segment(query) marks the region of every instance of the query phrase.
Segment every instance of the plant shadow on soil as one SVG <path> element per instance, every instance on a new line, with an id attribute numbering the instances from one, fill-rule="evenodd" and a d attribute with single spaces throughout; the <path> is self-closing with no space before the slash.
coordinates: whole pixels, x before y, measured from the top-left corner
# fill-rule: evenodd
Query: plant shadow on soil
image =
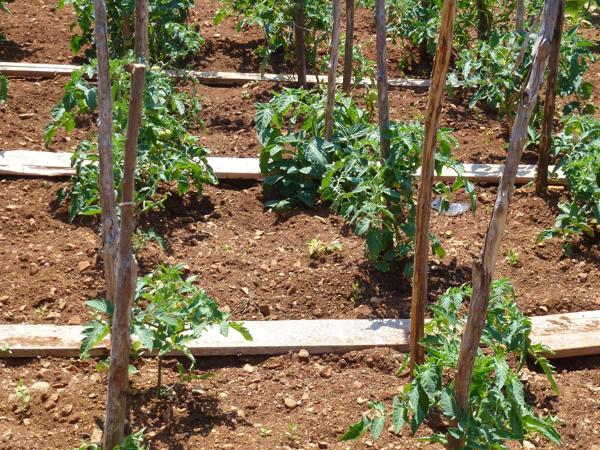
<path id="1" fill-rule="evenodd" d="M 0 33 L 0 60 L 9 61 L 21 61 L 25 60 L 33 54 L 36 53 L 31 51 L 24 48 L 18 43 L 8 38 Z"/>

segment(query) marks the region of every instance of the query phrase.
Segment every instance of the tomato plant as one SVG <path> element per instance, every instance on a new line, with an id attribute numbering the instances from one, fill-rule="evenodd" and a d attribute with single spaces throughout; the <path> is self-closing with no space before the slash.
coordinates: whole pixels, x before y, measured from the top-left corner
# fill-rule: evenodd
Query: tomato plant
<path id="1" fill-rule="evenodd" d="M 204 41 L 200 35 L 197 26 L 194 30 L 188 26 L 189 12 L 194 4 L 194 0 L 149 0 L 148 11 L 148 33 L 150 58 L 154 60 L 175 62 L 194 52 L 199 50 Z M 111 58 L 123 58 L 133 47 L 133 40 L 135 0 L 106 0 L 109 38 L 109 48 Z M 58 0 L 58 6 L 72 5 L 76 14 L 76 22 L 71 25 L 71 30 L 79 30 L 71 37 L 71 49 L 75 54 L 84 49 L 87 57 L 94 57 L 93 36 L 94 29 L 93 2 L 86 0 Z"/>
<path id="2" fill-rule="evenodd" d="M 199 145 L 196 137 L 187 131 L 187 127 L 197 119 L 200 108 L 198 100 L 193 96 L 176 91 L 171 77 L 155 65 L 147 74 L 143 102 L 143 113 L 138 145 L 136 180 L 136 205 L 141 212 L 161 207 L 174 190 L 176 194 L 181 196 L 193 189 L 201 193 L 203 184 L 216 184 L 217 180 L 206 160 L 207 149 Z M 71 186 L 60 191 L 59 201 L 69 200 L 69 215 L 72 221 L 77 215 L 95 215 L 100 213 L 98 180 L 99 174 L 99 161 L 96 140 L 87 140 L 78 145 L 73 156 L 73 164 L 76 172 Z M 60 126 L 72 132 L 79 117 L 92 115 L 97 108 L 97 90 L 95 85 L 87 81 L 94 73 L 96 67 L 92 64 L 74 73 L 66 87 L 63 99 L 52 111 L 52 121 L 45 130 L 45 141 L 49 143 Z M 113 97 L 114 165 L 115 183 L 120 190 L 128 109 L 128 97 L 130 89 L 131 77 L 127 70 L 128 60 L 112 60 L 111 65 L 112 91 Z"/>
<path id="3" fill-rule="evenodd" d="M 596 238 L 595 228 L 600 224 L 600 121 L 591 115 L 566 115 L 562 120 L 565 129 L 553 140 L 553 153 L 560 158 L 555 167 L 555 171 L 562 170 L 566 178 L 570 201 L 558 204 L 561 212 L 557 217 L 555 224 L 552 228 L 543 231 L 538 235 L 537 242 L 557 237 L 561 238 L 564 254 L 571 256 L 573 249 L 573 245 L 578 237 L 582 235 L 591 238 Z"/>
<path id="4" fill-rule="evenodd" d="M 380 270 L 388 270 L 393 262 L 405 260 L 412 250 L 414 233 L 416 172 L 419 167 L 423 143 L 423 127 L 418 123 L 393 123 L 390 130 L 391 144 L 391 156 L 382 162 L 379 155 L 379 134 L 370 113 L 357 107 L 352 99 L 338 92 L 334 112 L 334 134 L 331 142 L 324 140 L 324 113 L 325 97 L 321 92 L 296 89 L 286 89 L 273 97 L 270 102 L 257 104 L 256 124 L 259 139 L 261 143 L 260 166 L 265 178 L 263 185 L 267 196 L 272 198 L 265 203 L 268 208 L 279 213 L 300 205 L 313 208 L 319 200 L 331 202 L 331 207 L 353 225 L 357 234 L 366 237 L 366 255 Z M 451 187 L 439 183 L 435 190 L 446 198 L 453 192 L 464 187 L 469 194 L 474 208 L 474 189 L 471 183 L 462 179 L 460 167 L 450 156 L 452 146 L 456 144 L 447 130 L 440 130 L 436 166 L 438 171 L 447 166 L 456 169 L 458 179 Z M 431 237 L 435 254 L 442 255 L 443 251 L 436 238 Z M 410 273 L 412 268 L 408 263 L 405 272 Z"/>
<path id="5" fill-rule="evenodd" d="M 241 323 L 229 321 L 227 313 L 220 310 L 218 304 L 201 289 L 195 285 L 196 277 L 183 278 L 182 266 L 159 266 L 155 271 L 139 279 L 132 309 L 131 333 L 137 337 L 139 341 L 148 352 L 156 352 L 158 356 L 158 369 L 157 392 L 161 396 L 162 382 L 162 357 L 175 350 L 182 352 L 194 365 L 195 359 L 186 344 L 191 341 L 198 338 L 211 326 L 218 326 L 222 335 L 227 336 L 230 328 L 235 330 L 248 340 L 252 339 L 248 331 Z M 113 313 L 113 304 L 104 299 L 88 300 L 87 305 L 102 315 L 84 326 L 83 337 L 80 352 L 83 357 L 87 356 L 90 350 L 105 338 L 110 332 L 110 324 Z"/>
<path id="6" fill-rule="evenodd" d="M 255 53 L 262 58 L 261 72 L 265 71 L 271 56 L 277 52 L 281 52 L 287 61 L 295 59 L 294 46 L 294 14 L 296 0 L 220 0 L 224 7 L 218 11 L 214 22 L 219 23 L 226 15 L 236 15 L 238 19 L 238 31 L 254 26 L 261 28 L 264 34 L 264 43 L 256 48 Z M 331 3 L 318 0 L 303 0 L 305 20 L 305 35 L 307 54 L 307 64 L 316 66 L 317 52 L 320 46 L 327 42 L 331 26 Z"/>
<path id="7" fill-rule="evenodd" d="M 370 429 L 373 439 L 378 439 L 382 434 L 386 420 L 390 416 L 394 433 L 400 433 L 406 424 L 414 434 L 430 416 L 440 415 L 447 421 L 456 421 L 457 426 L 447 425 L 444 433 L 436 433 L 424 439 L 430 442 L 446 444 L 449 435 L 464 442 L 465 448 L 483 448 L 506 449 L 507 440 L 522 441 L 533 434 L 538 434 L 552 443 L 560 445 L 562 440 L 556 429 L 559 420 L 553 416 L 540 417 L 536 414 L 526 400 L 526 389 L 519 375 L 529 357 L 543 370 L 553 391 L 559 393 L 553 377 L 553 367 L 543 355 L 548 349 L 531 341 L 531 321 L 518 309 L 513 288 L 507 280 L 493 282 L 490 298 L 490 304 L 479 350 L 475 361 L 469 401 L 469 410 L 463 413 L 459 410 L 453 393 L 454 381 L 451 375 L 455 372 L 461 343 L 461 337 L 467 318 L 466 309 L 463 304 L 471 295 L 471 287 L 467 285 L 450 289 L 431 307 L 432 319 L 426 326 L 426 334 L 421 343 L 425 348 L 427 358 L 425 363 L 416 367 L 412 381 L 405 386 L 401 394 L 394 397 L 390 409 L 384 402 L 372 402 L 368 413 L 341 436 L 341 440 L 356 439 Z"/>

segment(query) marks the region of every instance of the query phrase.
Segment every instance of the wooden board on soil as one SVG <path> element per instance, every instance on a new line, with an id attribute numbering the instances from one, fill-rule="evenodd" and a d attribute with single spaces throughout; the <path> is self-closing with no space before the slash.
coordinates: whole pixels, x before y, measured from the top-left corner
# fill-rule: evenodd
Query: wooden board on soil
<path id="1" fill-rule="evenodd" d="M 291 83 L 297 83 L 297 76 L 293 74 L 253 73 L 245 73 L 207 70 L 203 71 L 178 70 L 169 72 L 177 78 L 193 78 L 204 84 L 211 85 L 233 85 L 264 81 L 272 82 Z M 31 63 L 7 62 L 0 62 L 0 73 L 7 76 L 25 78 L 50 78 L 61 75 L 69 75 L 81 67 L 76 65 Z M 429 80 L 412 78 L 393 78 L 388 80 L 389 86 L 394 87 L 425 88 L 429 86 Z M 307 84 L 327 84 L 326 76 L 307 75 Z M 358 84 L 372 84 L 372 79 L 365 78 Z M 338 77 L 338 83 L 342 83 L 342 78 Z"/>
<path id="2" fill-rule="evenodd" d="M 0 174 L 31 176 L 71 176 L 74 172 L 70 165 L 71 153 L 59 153 L 25 150 L 13 150 L 11 151 L 0 151 Z M 257 179 L 261 178 L 258 158 L 208 157 L 208 161 L 219 179 Z M 474 182 L 483 183 L 497 183 L 502 176 L 503 164 L 463 164 L 463 173 L 464 177 Z M 525 184 L 534 180 L 536 169 L 535 165 L 520 165 L 516 180 L 516 184 Z M 441 174 L 435 177 L 438 181 L 453 181 L 456 177 L 455 170 L 444 168 Z M 561 172 L 549 181 L 555 184 L 563 184 L 565 180 Z M 554 168 L 550 165 L 550 173 Z"/>
<path id="3" fill-rule="evenodd" d="M 305 349 L 312 353 L 340 353 L 377 347 L 394 347 L 401 351 L 408 351 L 410 323 L 409 319 L 390 319 L 364 320 L 303 320 L 249 321 L 243 322 L 253 337 L 253 341 L 247 341 L 240 335 L 232 330 L 227 337 L 222 336 L 216 328 L 211 329 L 202 337 L 187 344 L 193 354 L 199 356 L 264 355 L 284 354 Z M 532 317 L 532 340 L 546 345 L 553 352 L 549 357 L 558 358 L 600 354 L 600 311 L 583 312 Z M 2 353 L 2 357 L 78 356 L 82 326 L 32 325 L 0 325 L 0 347 L 9 350 Z M 107 347 L 105 342 L 94 350 L 95 355 L 107 353 Z"/>

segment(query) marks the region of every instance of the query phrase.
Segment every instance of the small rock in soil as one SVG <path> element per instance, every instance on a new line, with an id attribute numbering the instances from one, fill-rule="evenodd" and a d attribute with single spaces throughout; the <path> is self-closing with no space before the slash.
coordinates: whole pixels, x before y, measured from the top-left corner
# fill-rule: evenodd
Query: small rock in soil
<path id="1" fill-rule="evenodd" d="M 284 403 L 287 409 L 292 409 L 296 408 L 298 404 L 297 403 L 293 398 L 287 397 L 285 398 L 284 399 Z"/>
<path id="2" fill-rule="evenodd" d="M 255 369 L 252 365 L 248 364 L 246 364 L 243 366 L 243 370 L 248 373 L 253 373 Z"/>
<path id="3" fill-rule="evenodd" d="M 534 449 L 537 447 L 534 444 L 529 441 L 525 440 L 523 442 L 523 448 L 526 449 Z"/>
<path id="4" fill-rule="evenodd" d="M 298 353 L 299 360 L 306 361 L 308 360 L 310 355 L 308 351 L 305 349 L 301 349 Z"/>
<path id="5" fill-rule="evenodd" d="M 29 267 L 29 272 L 31 276 L 36 275 L 39 271 L 39 266 L 35 263 L 31 263 Z"/>
<path id="6" fill-rule="evenodd" d="M 43 393 L 47 392 L 50 388 L 50 384 L 46 382 L 42 381 L 36 381 L 29 389 L 30 392 L 36 392 Z"/>
<path id="7" fill-rule="evenodd" d="M 321 441 L 319 442 L 318 443 L 318 448 L 321 449 L 327 449 L 328 447 L 328 443 L 326 442 Z"/>
<path id="8" fill-rule="evenodd" d="M 321 368 L 320 373 L 321 377 L 326 378 L 331 378 L 332 374 L 333 374 L 333 370 L 331 366 L 328 365 Z"/>
<path id="9" fill-rule="evenodd" d="M 89 261 L 82 261 L 77 264 L 78 269 L 82 272 L 87 269 L 91 265 Z"/>
<path id="10" fill-rule="evenodd" d="M 4 442 L 8 442 L 12 437 L 12 430 L 8 430 L 2 434 L 2 441 Z"/>
<path id="11" fill-rule="evenodd" d="M 259 306 L 259 312 L 265 317 L 270 315 L 271 313 L 271 309 L 269 305 L 264 304 Z"/>
<path id="12" fill-rule="evenodd" d="M 91 442 L 94 443 L 101 443 L 102 441 L 102 437 L 103 431 L 98 428 L 94 428 L 93 433 L 92 431 Z"/>

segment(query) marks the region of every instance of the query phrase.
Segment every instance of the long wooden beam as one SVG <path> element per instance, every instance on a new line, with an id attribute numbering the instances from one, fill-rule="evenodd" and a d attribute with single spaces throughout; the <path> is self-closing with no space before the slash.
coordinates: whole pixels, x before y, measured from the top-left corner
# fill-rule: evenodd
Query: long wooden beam
<path id="1" fill-rule="evenodd" d="M 72 175 L 74 172 L 70 164 L 72 154 L 65 152 L 50 152 L 26 150 L 12 150 L 10 151 L 0 151 L 0 174 L 8 175 L 31 176 L 63 177 Z M 208 157 L 208 161 L 219 179 L 260 179 L 261 177 L 258 158 Z M 502 174 L 503 165 L 495 164 L 463 164 L 463 175 L 469 180 L 479 183 L 497 183 Z M 516 184 L 526 184 L 535 179 L 536 165 L 520 165 L 516 180 Z M 444 169 L 440 176 L 434 176 L 437 181 L 455 181 L 456 173 L 450 169 Z M 559 171 L 558 177 L 551 179 L 552 184 L 565 184 L 565 178 Z M 551 173 L 553 169 L 551 165 L 550 169 Z"/>
<path id="2" fill-rule="evenodd" d="M 392 347 L 404 352 L 409 350 L 410 319 L 379 319 L 375 320 L 305 320 L 249 321 L 244 323 L 253 337 L 253 341 L 246 341 L 232 329 L 228 337 L 223 337 L 217 329 L 211 329 L 199 339 L 192 341 L 189 346 L 193 354 L 201 356 L 256 355 L 283 354 L 305 349 L 314 354 L 323 353 L 341 353 L 373 347 Z M 600 354 L 600 311 L 583 312 L 532 317 L 532 340 L 547 345 L 554 353 L 549 357 L 558 358 Z M 82 327 L 65 325 L 6 325 L 0 325 L 0 357 L 13 358 L 47 356 L 72 357 L 79 355 Z M 106 355 L 108 350 L 108 339 L 92 351 L 92 355 Z"/>
<path id="3" fill-rule="evenodd" d="M 293 74 L 251 73 L 243 73 L 223 71 L 213 71 L 173 70 L 168 72 L 176 78 L 193 78 L 206 85 L 234 85 L 264 81 L 286 83 L 297 83 L 297 75 Z M 53 78 L 57 76 L 65 76 L 69 75 L 81 67 L 76 65 L 28 63 L 0 62 L 0 73 L 7 76 L 22 78 Z M 426 79 L 405 78 L 389 79 L 389 87 L 427 88 L 430 82 Z M 307 84 L 327 84 L 327 76 L 307 75 L 306 80 Z M 366 78 L 361 80 L 361 84 L 370 84 L 373 80 Z M 342 78 L 338 77 L 337 83 L 342 83 Z"/>

